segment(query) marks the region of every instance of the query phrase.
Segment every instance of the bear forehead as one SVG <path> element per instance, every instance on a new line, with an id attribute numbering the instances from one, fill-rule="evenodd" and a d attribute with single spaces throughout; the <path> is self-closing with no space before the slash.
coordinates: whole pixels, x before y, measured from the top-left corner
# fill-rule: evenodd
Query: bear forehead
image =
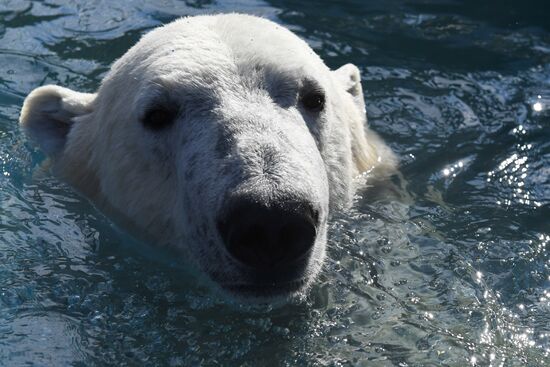
<path id="1" fill-rule="evenodd" d="M 120 59 L 111 67 L 110 78 L 124 79 L 128 88 L 127 81 L 132 80 L 146 87 L 150 86 L 151 82 L 166 85 L 177 83 L 198 84 L 209 87 L 233 85 L 236 77 L 241 80 L 268 76 L 274 79 L 292 81 L 312 74 L 318 77 L 328 70 L 322 61 L 305 42 L 286 29 L 268 20 L 240 14 L 227 14 L 223 15 L 183 18 L 148 33 Z"/>

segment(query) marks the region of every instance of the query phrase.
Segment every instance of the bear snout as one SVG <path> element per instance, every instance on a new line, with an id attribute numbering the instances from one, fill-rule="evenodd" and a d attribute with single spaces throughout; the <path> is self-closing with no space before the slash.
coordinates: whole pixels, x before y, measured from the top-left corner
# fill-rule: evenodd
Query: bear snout
<path id="1" fill-rule="evenodd" d="M 277 270 L 286 269 L 301 270 L 307 266 L 307 261 L 316 240 L 319 224 L 319 211 L 310 203 L 302 201 L 280 201 L 268 205 L 249 198 L 233 198 L 229 203 L 226 210 L 222 211 L 223 215 L 218 222 L 218 228 L 225 247 L 231 256 L 241 264 L 250 269 L 262 273 L 267 273 Z"/>

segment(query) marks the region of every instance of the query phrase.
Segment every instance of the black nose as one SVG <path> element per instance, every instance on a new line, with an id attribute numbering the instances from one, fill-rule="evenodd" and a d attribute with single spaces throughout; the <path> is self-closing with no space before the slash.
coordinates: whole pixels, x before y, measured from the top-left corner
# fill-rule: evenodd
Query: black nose
<path id="1" fill-rule="evenodd" d="M 245 265 L 260 270 L 290 265 L 305 257 L 313 246 L 315 242 L 318 219 L 318 212 L 309 204 L 301 202 L 290 201 L 267 206 L 248 199 L 238 199 L 231 202 L 224 216 L 219 223 L 219 231 L 226 246 L 231 255 Z"/>

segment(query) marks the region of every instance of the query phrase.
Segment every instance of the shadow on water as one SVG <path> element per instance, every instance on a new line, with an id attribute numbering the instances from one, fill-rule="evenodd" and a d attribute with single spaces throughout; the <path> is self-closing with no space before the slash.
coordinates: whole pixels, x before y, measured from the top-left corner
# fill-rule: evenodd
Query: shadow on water
<path id="1" fill-rule="evenodd" d="M 309 39 L 322 50 L 330 64 L 339 55 L 346 58 L 342 61 L 356 58 L 371 65 L 421 68 L 436 67 L 444 70 L 457 69 L 472 71 L 508 69 L 515 70 L 519 67 L 535 66 L 549 61 L 549 50 L 544 48 L 537 52 L 531 50 L 533 39 L 540 37 L 548 42 L 548 34 L 542 30 L 548 27 L 544 14 L 550 9 L 550 5 L 543 1 L 529 1 L 520 3 L 509 1 L 485 1 L 481 3 L 472 1 L 391 1 L 296 2 L 283 0 L 269 2 L 281 10 L 280 19 L 295 27 L 299 34 Z"/>
<path id="2" fill-rule="evenodd" d="M 550 363 L 550 283 L 548 247 L 550 240 L 550 143 L 550 36 L 545 2 L 474 1 L 310 1 L 131 1 L 125 3 L 68 1 L 7 1 L 0 8 L 0 365 L 200 365 L 486 365 L 544 365 Z M 44 157 L 26 143 L 16 124 L 23 97 L 36 86 L 53 83 L 93 92 L 112 61 L 124 53 L 145 31 L 183 15 L 235 10 L 257 14 L 279 21 L 304 37 L 332 68 L 352 61 L 362 70 L 369 122 L 389 143 L 401 159 L 401 177 L 396 177 L 394 196 L 360 189 L 353 208 L 336 216 L 331 226 L 327 265 L 306 300 L 279 307 L 235 305 L 219 298 L 168 253 L 136 244 L 67 187 L 50 177 L 38 182 L 31 177 Z"/>

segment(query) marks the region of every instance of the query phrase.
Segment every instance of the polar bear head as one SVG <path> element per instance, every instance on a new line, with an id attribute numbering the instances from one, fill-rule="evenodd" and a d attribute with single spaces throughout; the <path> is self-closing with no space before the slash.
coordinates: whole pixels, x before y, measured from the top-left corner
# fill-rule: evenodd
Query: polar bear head
<path id="1" fill-rule="evenodd" d="M 351 64 L 331 72 L 305 42 L 286 29 L 270 21 L 250 16 L 231 14 L 183 18 L 150 32 L 115 63 L 95 94 L 79 93 L 59 86 L 46 86 L 35 89 L 26 99 L 21 114 L 21 124 L 27 133 L 53 161 L 53 172 L 89 198 L 100 208 L 149 238 L 153 243 L 179 249 L 188 262 L 195 264 L 219 286 L 237 296 L 261 298 L 293 294 L 307 287 L 319 271 L 325 254 L 328 213 L 349 203 L 352 192 L 352 178 L 359 172 L 391 165 L 390 152 L 366 127 L 363 100 L 358 69 Z"/>

